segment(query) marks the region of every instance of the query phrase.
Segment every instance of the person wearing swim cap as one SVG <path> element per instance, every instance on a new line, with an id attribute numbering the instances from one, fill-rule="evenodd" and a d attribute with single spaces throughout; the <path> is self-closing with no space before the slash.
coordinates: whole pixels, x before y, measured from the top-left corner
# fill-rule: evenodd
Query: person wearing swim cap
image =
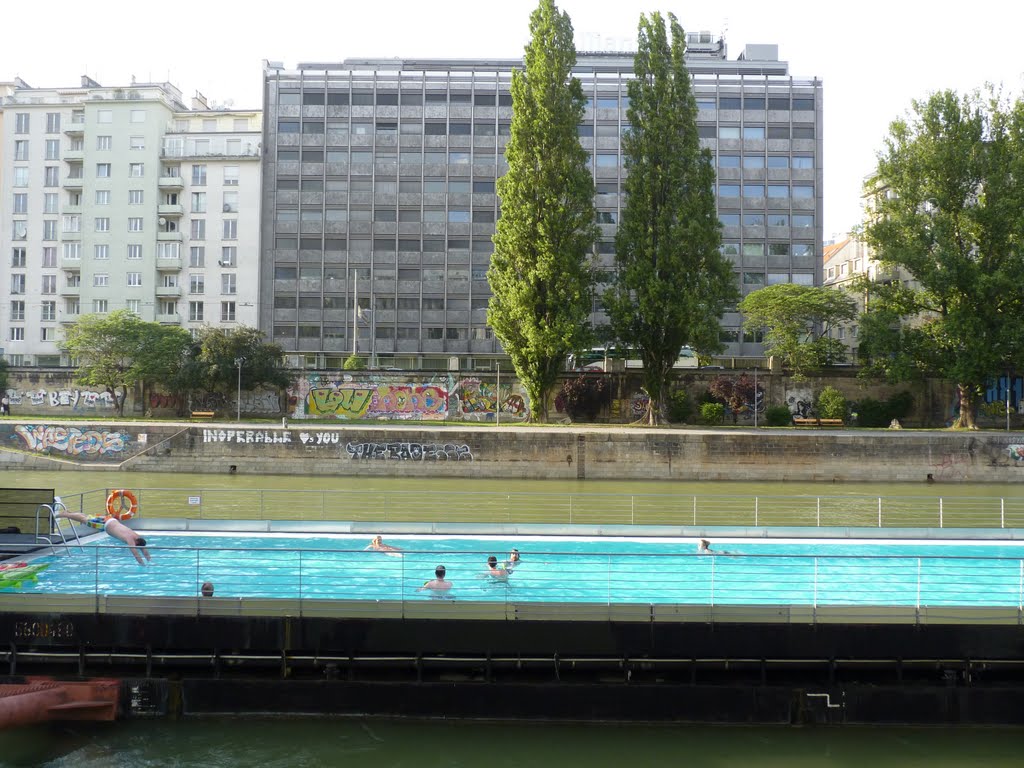
<path id="1" fill-rule="evenodd" d="M 429 591 L 433 592 L 433 597 L 443 597 L 452 587 L 452 582 L 446 579 L 446 570 L 444 565 L 438 565 L 435 570 L 435 578 L 426 582 L 415 591 Z"/>

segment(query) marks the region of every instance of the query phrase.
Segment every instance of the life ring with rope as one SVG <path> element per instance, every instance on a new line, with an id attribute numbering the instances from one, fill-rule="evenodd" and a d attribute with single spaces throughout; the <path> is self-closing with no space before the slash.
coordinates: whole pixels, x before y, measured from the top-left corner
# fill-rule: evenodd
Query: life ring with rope
<path id="1" fill-rule="evenodd" d="M 106 500 L 106 510 L 108 515 L 122 521 L 127 521 L 134 517 L 138 510 L 138 500 L 136 496 L 132 491 L 124 489 L 117 489 L 110 492 Z"/>

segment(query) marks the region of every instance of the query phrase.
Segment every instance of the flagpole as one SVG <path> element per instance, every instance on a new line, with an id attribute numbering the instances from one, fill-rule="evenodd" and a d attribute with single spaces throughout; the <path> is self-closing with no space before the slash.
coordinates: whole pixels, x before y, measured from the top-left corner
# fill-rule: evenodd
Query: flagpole
<path id="1" fill-rule="evenodd" d="M 358 352 L 358 270 L 353 267 L 354 280 L 353 299 L 354 303 L 353 312 L 353 356 L 357 356 Z"/>

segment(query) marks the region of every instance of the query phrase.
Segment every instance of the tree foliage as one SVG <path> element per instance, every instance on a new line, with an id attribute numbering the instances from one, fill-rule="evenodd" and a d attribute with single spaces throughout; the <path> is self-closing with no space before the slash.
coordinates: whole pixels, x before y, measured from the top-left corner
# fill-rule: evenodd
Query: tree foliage
<path id="1" fill-rule="evenodd" d="M 205 389 L 230 394 L 238 388 L 240 374 L 242 390 L 249 391 L 262 387 L 285 388 L 292 379 L 284 368 L 283 351 L 279 345 L 265 341 L 264 333 L 255 328 L 242 326 L 225 333 L 221 329 L 205 328 L 199 333 L 197 359 L 203 370 L 202 384 Z"/>
<path id="2" fill-rule="evenodd" d="M 748 294 L 738 305 L 744 316 L 744 327 L 749 330 L 763 329 L 766 354 L 780 357 L 796 381 L 805 379 L 809 371 L 845 360 L 846 348 L 842 340 L 829 338 L 829 330 L 839 322 L 851 320 L 857 316 L 856 302 L 847 293 L 827 288 L 784 283 L 765 287 Z"/>
<path id="3" fill-rule="evenodd" d="M 581 420 L 594 421 L 600 413 L 611 401 L 612 392 L 607 377 L 603 376 L 592 376 L 581 375 L 576 378 L 564 380 L 556 400 L 556 408 L 566 413 L 575 421 Z"/>
<path id="4" fill-rule="evenodd" d="M 88 386 L 101 387 L 111 395 L 119 415 L 124 415 L 124 405 L 128 389 L 139 383 L 146 383 L 165 378 L 175 373 L 181 364 L 190 343 L 189 331 L 179 327 L 144 321 L 128 310 L 118 310 L 105 315 L 86 315 L 65 329 L 64 338 L 58 345 L 78 363 L 74 381 Z"/>
<path id="5" fill-rule="evenodd" d="M 728 407 L 733 419 L 734 424 L 738 422 L 739 414 L 750 408 L 756 408 L 756 394 L 755 383 L 752 377 L 744 373 L 737 377 L 722 375 L 716 376 L 709 385 L 708 392 L 714 397 Z"/>
<path id="6" fill-rule="evenodd" d="M 6 393 L 9 383 L 9 367 L 7 361 L 3 359 L 0 359 L 0 395 Z"/>
<path id="7" fill-rule="evenodd" d="M 883 268 L 901 268 L 913 279 L 910 285 L 869 285 L 868 310 L 861 322 L 861 357 L 869 363 L 867 371 L 897 381 L 932 375 L 957 381 L 960 410 L 955 426 L 974 428 L 978 397 L 986 380 L 1002 371 L 1018 369 L 1024 361 L 1024 293 L 1021 289 L 1024 259 L 1024 103 L 1019 99 L 1011 104 L 992 94 L 960 96 L 948 90 L 914 102 L 908 116 L 893 121 L 868 192 L 877 195 L 865 226 L 865 237 Z"/>
<path id="8" fill-rule="evenodd" d="M 720 227 L 713 190 L 715 175 L 709 151 L 700 149 L 696 123 L 697 110 L 684 57 L 686 38 L 674 15 L 668 14 L 671 40 L 661 14 L 641 15 L 634 69 L 636 77 L 628 82 L 630 128 L 621 140 L 628 174 L 625 184 L 626 199 L 615 241 L 617 271 L 613 285 L 605 294 L 605 305 L 617 339 L 640 350 L 649 400 L 647 422 L 654 425 L 663 419 L 674 364 L 683 345 L 691 345 L 701 354 L 721 350 L 718 318 L 737 295 L 730 263 L 720 255 Z"/>
<path id="9" fill-rule="evenodd" d="M 588 346 L 587 318 L 591 308 L 592 277 L 588 257 L 596 237 L 592 177 L 587 166 L 587 154 L 578 140 L 577 126 L 583 117 L 585 101 L 580 81 L 570 75 L 577 60 L 570 17 L 559 11 L 552 0 L 542 0 L 529 19 L 531 39 L 525 49 L 525 70 L 514 70 L 511 83 L 513 110 L 510 137 L 505 153 L 509 170 L 496 184 L 503 211 L 494 236 L 495 248 L 488 274 L 492 294 L 487 317 L 529 396 L 531 420 L 546 421 L 548 397 L 568 354 Z"/>

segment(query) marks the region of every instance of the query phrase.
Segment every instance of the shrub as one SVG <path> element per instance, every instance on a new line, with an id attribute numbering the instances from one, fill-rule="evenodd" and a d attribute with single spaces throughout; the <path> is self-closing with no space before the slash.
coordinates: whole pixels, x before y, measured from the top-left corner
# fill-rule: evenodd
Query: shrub
<path id="1" fill-rule="evenodd" d="M 847 400 L 838 390 L 831 386 L 826 386 L 821 392 L 818 397 L 817 404 L 817 410 L 819 418 L 828 419 L 845 419 L 847 415 Z"/>
<path id="2" fill-rule="evenodd" d="M 703 403 L 700 407 L 701 421 L 705 424 L 711 426 L 721 425 L 724 421 L 725 407 L 722 403 Z"/>
<path id="3" fill-rule="evenodd" d="M 675 423 L 684 423 L 690 420 L 694 412 L 694 406 L 688 394 L 685 390 L 680 389 L 674 391 L 670 394 L 668 408 L 668 414 L 670 422 Z"/>
<path id="4" fill-rule="evenodd" d="M 913 398 L 909 391 L 903 391 L 883 401 L 866 398 L 857 404 L 857 425 L 864 427 L 888 427 L 893 419 L 902 419 L 911 411 L 913 404 Z"/>
<path id="5" fill-rule="evenodd" d="M 767 426 L 774 427 L 780 427 L 792 425 L 792 415 L 788 407 L 784 405 L 777 405 L 766 408 L 764 416 Z"/>
<path id="6" fill-rule="evenodd" d="M 564 381 L 555 401 L 556 409 L 567 414 L 574 420 L 583 419 L 591 421 L 595 420 L 602 408 L 610 402 L 611 393 L 606 380 L 603 376 L 582 376 Z"/>
<path id="7" fill-rule="evenodd" d="M 343 370 L 365 370 L 367 366 L 365 359 L 354 354 L 351 354 L 345 361 L 343 365 Z"/>

